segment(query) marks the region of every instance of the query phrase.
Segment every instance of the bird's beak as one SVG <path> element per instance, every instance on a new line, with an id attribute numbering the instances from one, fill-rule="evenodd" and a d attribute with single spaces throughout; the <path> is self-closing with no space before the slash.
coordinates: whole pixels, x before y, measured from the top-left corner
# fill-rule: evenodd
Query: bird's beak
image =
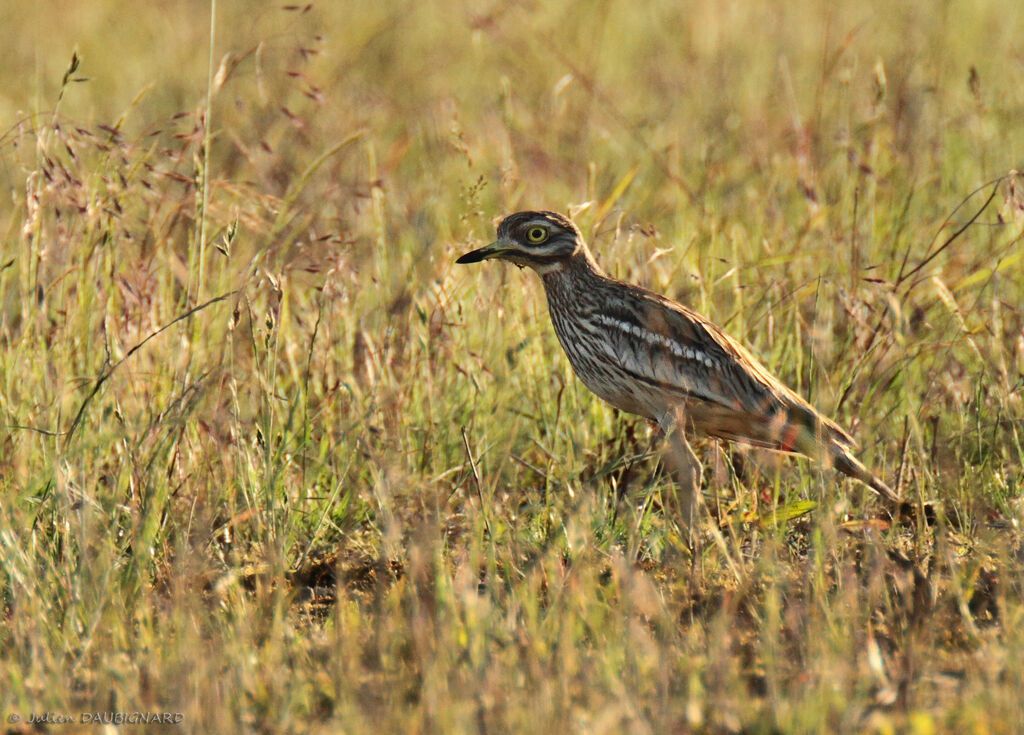
<path id="1" fill-rule="evenodd" d="M 476 250 L 466 253 L 457 259 L 455 263 L 462 264 L 474 263 L 489 259 L 500 257 L 513 249 L 500 239 Z"/>

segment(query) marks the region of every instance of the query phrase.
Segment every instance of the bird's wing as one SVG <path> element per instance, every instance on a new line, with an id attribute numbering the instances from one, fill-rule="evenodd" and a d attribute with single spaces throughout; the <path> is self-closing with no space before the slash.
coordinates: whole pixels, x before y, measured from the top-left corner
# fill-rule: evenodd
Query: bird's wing
<path id="1" fill-rule="evenodd" d="M 747 350 L 713 323 L 691 309 L 651 292 L 633 290 L 631 298 L 603 312 L 607 327 L 618 336 L 610 342 L 617 357 L 631 363 L 634 369 L 664 386 L 674 385 L 686 400 L 698 399 L 709 404 L 700 409 L 723 424 L 723 439 L 728 425 L 729 439 L 747 435 L 747 441 L 762 444 L 780 444 L 774 437 L 787 426 L 804 428 L 806 436 L 799 443 L 835 443 L 849 448 L 855 441 L 836 424 L 821 415 L 807 402 L 779 381 Z M 646 343 L 647 350 L 636 350 L 637 338 Z"/>

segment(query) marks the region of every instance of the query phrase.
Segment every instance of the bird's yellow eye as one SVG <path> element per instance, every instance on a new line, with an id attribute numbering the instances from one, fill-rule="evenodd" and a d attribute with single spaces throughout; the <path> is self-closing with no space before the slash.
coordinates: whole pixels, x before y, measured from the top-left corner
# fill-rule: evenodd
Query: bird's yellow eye
<path id="1" fill-rule="evenodd" d="M 548 237 L 548 232 L 545 228 L 538 226 L 528 228 L 526 235 L 528 241 L 533 244 L 539 244 L 544 242 Z"/>

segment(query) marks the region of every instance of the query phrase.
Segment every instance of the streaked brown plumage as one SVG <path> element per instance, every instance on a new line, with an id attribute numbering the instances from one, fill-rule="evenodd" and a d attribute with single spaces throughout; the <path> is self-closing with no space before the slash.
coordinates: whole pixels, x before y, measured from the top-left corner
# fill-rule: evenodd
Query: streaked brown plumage
<path id="1" fill-rule="evenodd" d="M 499 224 L 496 242 L 458 258 L 458 264 L 497 258 L 535 269 L 542 279 L 555 332 L 576 374 L 591 391 L 616 408 L 658 421 L 667 434 L 677 427 L 677 416 L 683 415 L 686 426 L 713 437 L 809 456 L 861 481 L 887 499 L 898 502 L 896 494 L 852 456 L 853 438 L 770 374 L 744 347 L 702 316 L 680 304 L 642 288 L 606 276 L 594 260 L 578 228 L 563 215 L 545 211 L 514 213 Z"/>

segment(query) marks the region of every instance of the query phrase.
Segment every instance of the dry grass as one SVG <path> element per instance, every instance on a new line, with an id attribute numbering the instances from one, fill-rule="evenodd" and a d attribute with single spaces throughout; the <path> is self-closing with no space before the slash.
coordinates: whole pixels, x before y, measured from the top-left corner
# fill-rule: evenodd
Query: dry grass
<path id="1" fill-rule="evenodd" d="M 218 6 L 213 69 L 207 71 L 209 5 L 145 5 L 43 3 L 13 9 L 0 37 L 7 54 L 0 175 L 14 205 L 0 212 L 0 467 L 1 712 L 12 731 L 23 731 L 10 715 L 88 712 L 182 712 L 185 731 L 506 732 L 1016 732 L 1024 720 L 1024 549 L 1021 545 L 1024 353 L 1024 180 L 1009 172 L 1024 160 L 1024 57 L 1017 4 L 861 6 L 634 3 L 451 5 Z M 659 500 L 665 487 L 646 424 L 608 410 L 574 380 L 550 329 L 536 278 L 509 268 L 454 268 L 453 258 L 493 234 L 492 218 L 528 206 L 574 211 L 607 270 L 691 303 L 751 346 L 779 375 L 859 436 L 864 458 L 913 502 L 937 501 L 938 522 L 892 525 L 860 488 L 803 462 L 704 443 L 708 543 L 694 560 Z"/>

